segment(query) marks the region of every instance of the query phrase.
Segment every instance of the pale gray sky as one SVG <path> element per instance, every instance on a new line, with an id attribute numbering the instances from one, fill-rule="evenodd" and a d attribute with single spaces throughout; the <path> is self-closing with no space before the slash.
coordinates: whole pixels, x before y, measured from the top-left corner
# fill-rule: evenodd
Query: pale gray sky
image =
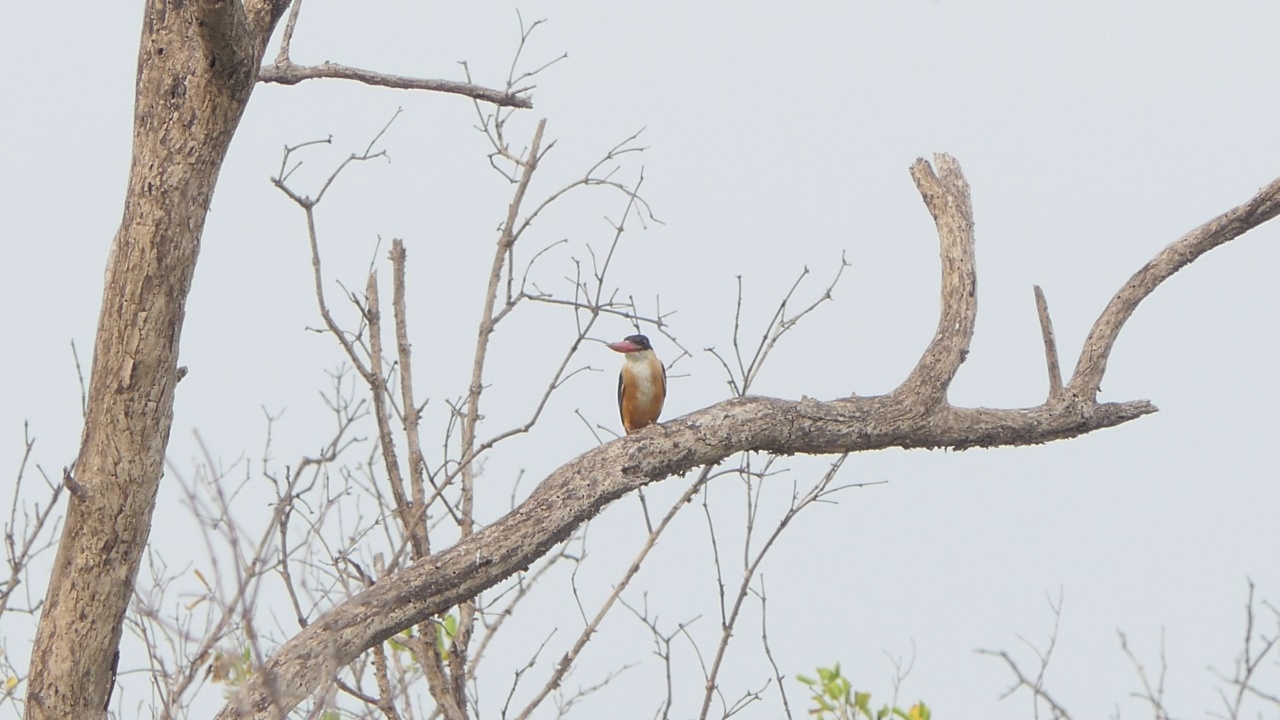
<path id="1" fill-rule="evenodd" d="M 332 61 L 403 74 L 460 78 L 463 59 L 481 84 L 500 85 L 518 35 L 516 17 L 549 19 L 526 51 L 532 63 L 570 55 L 539 78 L 534 108 L 514 123 L 525 134 L 544 116 L 556 145 L 538 190 L 570 180 L 605 149 L 643 127 L 645 195 L 664 224 L 629 231 L 614 279 L 649 312 L 657 296 L 686 348 L 729 347 L 736 275 L 744 277 L 748 328 L 758 328 L 805 265 L 816 294 L 845 253 L 852 265 L 831 302 L 789 337 L 755 387 L 761 395 L 827 397 L 888 391 L 908 372 L 936 326 L 938 259 L 933 225 L 906 172 L 914 158 L 945 151 L 959 159 L 971 184 L 978 233 L 979 319 L 973 350 L 950 394 L 955 404 L 1012 407 L 1038 404 L 1047 390 L 1031 285 L 1044 286 L 1068 366 L 1098 311 L 1126 278 L 1167 242 L 1250 196 L 1280 173 L 1279 5 L 1267 2 L 703 2 L 359 3 L 308 0 L 293 48 L 297 62 Z M 1205 257 L 1149 298 L 1121 335 L 1103 389 L 1104 400 L 1152 399 L 1162 412 L 1125 426 L 1045 447 L 952 453 L 888 452 L 853 457 L 842 471 L 849 482 L 887 481 L 800 516 L 765 566 L 774 654 L 788 676 L 839 660 L 858 687 L 885 696 L 893 669 L 884 654 L 917 656 L 903 693 L 950 717 L 1028 718 L 1026 698 L 998 701 L 1011 676 L 977 647 L 1026 651 L 1018 635 L 1042 643 L 1053 623 L 1045 595 L 1065 594 L 1061 632 L 1048 686 L 1075 717 L 1143 716 L 1138 680 L 1117 645 L 1118 627 L 1152 668 L 1165 633 L 1170 709 L 1190 718 L 1218 708 L 1212 666 L 1227 673 L 1240 648 L 1247 577 L 1273 602 L 1280 600 L 1280 477 L 1274 459 L 1280 225 L 1272 224 Z M 188 310 L 171 462 L 192 468 L 195 430 L 223 462 L 261 456 L 265 409 L 286 412 L 276 428 L 276 458 L 312 453 L 330 426 L 317 394 L 342 358 L 334 342 L 319 335 L 301 212 L 269 184 L 284 145 L 333 135 L 295 177 L 305 191 L 404 107 L 383 144 L 393 159 L 348 169 L 318 212 L 330 279 L 359 289 L 380 235 L 409 245 L 421 395 L 456 397 L 464 387 L 490 241 L 505 209 L 505 187 L 487 167 L 472 104 L 459 98 L 317 82 L 257 89 L 222 173 Z M 22 422 L 30 421 L 40 463 L 53 474 L 76 455 L 80 398 L 68 342 L 89 359 L 107 248 L 118 221 L 127 169 L 140 3 L 17 4 L 1 30 L 0 194 L 0 284 L 9 343 L 0 374 L 0 480 L 7 488 L 20 456 Z M 602 371 L 575 378 L 535 434 L 489 462 L 485 478 L 505 490 L 519 469 L 538 479 L 595 442 L 571 411 L 612 425 L 615 357 L 602 348 L 583 357 Z M 696 509 L 682 519 L 634 590 L 671 623 L 694 618 L 705 639 L 717 630 L 703 516 Z M 527 414 L 528 397 L 502 372 L 550 358 L 569 318 L 533 311 L 495 344 L 492 428 Z M 542 281 L 554 285 L 587 244 L 604 242 L 618 202 L 588 193 L 540 222 L 537 242 L 571 241 L 544 260 Z M 636 503 L 628 498 L 593 523 L 591 578 L 604 593 L 641 540 Z M 657 673 L 642 667 L 581 707 L 581 717 L 648 717 L 657 706 Z M 650 645 L 632 619 L 619 612 L 575 681 L 590 685 L 600 669 L 649 659 Z M 716 361 L 697 351 L 672 382 L 667 419 L 726 397 Z M 152 541 L 175 547 L 174 567 L 203 557 L 170 483 L 163 492 Z M 577 617 L 548 596 L 510 648 L 516 664 L 556 625 L 567 642 Z M 754 618 L 737 635 L 745 661 L 729 675 L 726 695 L 762 685 Z M 741 499 L 729 483 L 710 491 L 725 524 L 737 515 Z M 496 669 L 482 709 L 495 715 L 510 675 Z M 23 656 L 30 632 L 6 618 L 6 651 Z M 821 471 L 823 461 L 791 462 L 797 480 Z M 781 716 L 775 695 L 747 716 Z M 628 330 L 615 320 L 597 335 L 610 341 Z M 792 479 L 782 477 L 775 502 L 785 505 Z M 674 496 L 684 487 L 673 480 L 653 493 Z M 674 716 L 697 714 L 689 693 Z M 696 660 L 684 649 L 682 669 L 697 675 Z"/>

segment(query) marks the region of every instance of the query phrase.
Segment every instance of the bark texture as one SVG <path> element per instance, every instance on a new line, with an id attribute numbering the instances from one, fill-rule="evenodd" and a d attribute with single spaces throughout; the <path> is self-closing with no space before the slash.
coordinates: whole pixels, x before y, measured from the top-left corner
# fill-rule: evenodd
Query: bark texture
<path id="1" fill-rule="evenodd" d="M 80 452 L 69 483 L 71 499 L 32 654 L 25 717 L 33 719 L 102 718 L 108 701 L 122 624 L 148 534 L 171 425 L 178 353 L 183 316 L 205 219 L 220 167 L 252 90 L 267 38 L 287 3 L 267 0 L 181 1 L 150 0 L 146 5 L 139 53 L 131 172 L 123 216 L 108 259 L 90 382 L 88 409 Z"/>

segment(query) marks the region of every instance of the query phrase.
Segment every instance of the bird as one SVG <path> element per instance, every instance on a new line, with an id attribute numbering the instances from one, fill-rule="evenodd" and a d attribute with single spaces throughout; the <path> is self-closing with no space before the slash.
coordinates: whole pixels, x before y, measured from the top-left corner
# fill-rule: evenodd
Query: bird
<path id="1" fill-rule="evenodd" d="M 666 369 L 654 352 L 648 338 L 641 334 L 636 334 L 607 345 L 610 349 L 623 354 L 625 359 L 619 374 L 617 397 L 622 423 L 627 434 L 632 434 L 651 424 L 655 423 L 663 408 L 666 392 Z"/>

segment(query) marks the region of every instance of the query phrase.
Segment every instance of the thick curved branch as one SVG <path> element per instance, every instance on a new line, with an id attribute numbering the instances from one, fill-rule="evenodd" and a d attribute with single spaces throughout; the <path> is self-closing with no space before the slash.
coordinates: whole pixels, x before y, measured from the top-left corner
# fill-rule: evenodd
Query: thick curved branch
<path id="1" fill-rule="evenodd" d="M 935 336 L 912 372 L 895 393 L 917 397 L 923 410 L 945 401 L 947 388 L 967 355 L 976 320 L 976 276 L 974 262 L 973 222 L 969 188 L 955 159 L 946 154 L 935 154 L 936 171 L 922 158 L 916 160 L 910 171 L 919 191 L 935 222 L 940 240 L 942 265 L 941 312 Z"/>
<path id="2" fill-rule="evenodd" d="M 954 408 L 945 401 L 946 389 L 966 354 L 975 319 L 972 222 L 967 186 L 955 161 L 944 155 L 935 157 L 940 173 L 919 160 L 911 171 L 937 223 L 943 250 L 943 304 L 938 332 L 915 369 L 900 388 L 885 396 L 824 401 L 737 397 L 592 450 L 554 471 L 517 509 L 449 549 L 427 557 L 338 606 L 286 643 L 219 714 L 218 718 L 266 718 L 289 711 L 347 662 L 398 632 L 462 602 L 526 568 L 613 500 L 664 478 L 718 463 L 739 452 L 834 454 L 890 448 L 965 448 L 1036 444 L 1072 437 L 1126 422 L 1156 411 L 1149 401 L 1097 404 L 1092 393 L 1063 393 L 1036 407 L 1021 409 Z M 1085 353 L 1101 353 L 1097 371 L 1083 361 L 1072 386 L 1096 373 L 1098 380 L 1118 328 L 1155 284 L 1209 249 L 1278 214 L 1280 179 L 1249 203 L 1224 215 L 1166 249 L 1121 291 L 1096 324 Z"/>
<path id="3" fill-rule="evenodd" d="M 1156 410 L 1145 401 L 1084 407 L 1059 405 L 1016 410 L 963 409 L 942 405 L 922 419 L 912 401 L 885 396 L 820 402 L 751 397 L 726 401 L 667 423 L 659 429 L 621 438 L 576 458 L 547 477 L 521 506 L 471 537 L 388 578 L 336 608 L 288 641 L 217 717 L 222 718 L 270 718 L 272 697 L 285 712 L 309 695 L 334 670 L 403 629 L 466 600 L 528 566 L 615 499 L 648 484 L 752 449 L 780 454 L 853 452 L 886 448 L 952 448 L 1041 443 L 1123 423 Z"/>
<path id="4" fill-rule="evenodd" d="M 422 90 L 460 95 L 499 106 L 522 108 L 533 108 L 530 97 L 514 92 L 505 92 L 468 83 L 437 79 L 410 77 L 376 72 L 327 62 L 311 66 L 298 65 L 286 59 L 277 59 L 274 64 L 261 66 L 257 77 L 260 82 L 294 85 L 306 80 L 319 79 L 341 79 L 357 81 L 369 85 L 397 89 Z"/>
<path id="5" fill-rule="evenodd" d="M 1207 252 L 1280 215 L 1280 177 L 1262 189 L 1247 202 L 1212 219 L 1166 247 L 1131 277 L 1114 296 L 1093 326 L 1084 344 L 1076 369 L 1067 389 L 1077 397 L 1090 400 L 1096 396 L 1105 372 L 1107 360 L 1121 329 L 1139 304 L 1165 280 Z"/>

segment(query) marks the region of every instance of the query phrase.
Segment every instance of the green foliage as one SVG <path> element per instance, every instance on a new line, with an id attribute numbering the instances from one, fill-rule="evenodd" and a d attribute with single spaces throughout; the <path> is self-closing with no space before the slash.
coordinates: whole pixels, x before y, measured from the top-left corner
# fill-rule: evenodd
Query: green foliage
<path id="1" fill-rule="evenodd" d="M 453 643 L 458 630 L 458 617 L 451 613 L 446 616 L 433 622 L 436 629 L 436 645 L 442 659 L 448 661 Z M 387 644 L 397 655 L 409 652 L 409 648 L 400 638 L 408 639 L 412 637 L 412 629 L 407 629 L 388 639 Z"/>
<path id="2" fill-rule="evenodd" d="M 842 673 L 838 663 L 831 668 L 817 667 L 817 679 L 803 675 L 797 675 L 796 679 L 809 688 L 814 705 L 808 712 L 818 720 L 930 720 L 931 712 L 922 700 L 906 709 L 884 705 L 874 712 L 871 708 L 871 693 L 855 691 L 851 683 Z"/>
<path id="3" fill-rule="evenodd" d="M 404 630 L 397 635 L 390 638 L 386 641 L 387 645 L 398 655 L 409 652 L 409 647 L 403 642 L 397 639 L 401 637 L 407 639 L 412 638 L 412 628 Z"/>
<path id="4" fill-rule="evenodd" d="M 228 686 L 228 696 L 248 678 L 253 674 L 254 668 L 250 647 L 246 645 L 240 653 L 233 654 L 215 651 L 210 672 L 213 684 L 223 683 Z"/>
<path id="5" fill-rule="evenodd" d="M 458 629 L 458 620 L 456 615 L 451 613 L 436 623 L 437 637 L 437 646 L 442 658 L 448 661 L 453 641 Z"/>

